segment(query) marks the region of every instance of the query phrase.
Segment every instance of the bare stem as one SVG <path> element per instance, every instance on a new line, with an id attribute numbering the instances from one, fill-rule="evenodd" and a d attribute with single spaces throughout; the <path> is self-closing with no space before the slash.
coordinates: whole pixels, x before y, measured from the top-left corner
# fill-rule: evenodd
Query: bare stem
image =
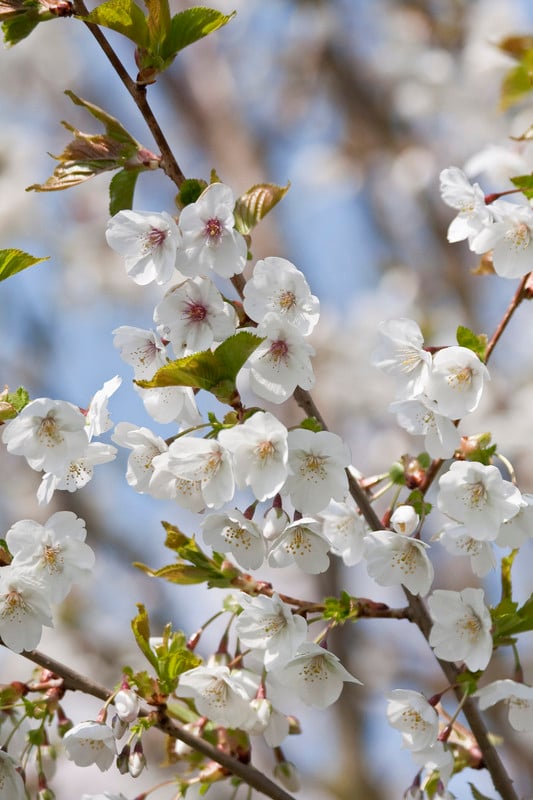
<path id="1" fill-rule="evenodd" d="M 100 46 L 125 87 L 133 99 L 151 132 L 161 154 L 161 167 L 167 175 L 175 184 L 179 188 L 186 178 L 178 164 L 166 139 L 151 109 L 146 96 L 146 87 L 138 84 L 130 77 L 114 50 L 98 26 L 89 22 L 83 22 L 87 27 Z M 75 15 L 86 18 L 89 12 L 83 0 L 74 0 Z"/>
<path id="2" fill-rule="evenodd" d="M 489 342 L 485 352 L 485 362 L 488 361 L 496 345 L 506 328 L 517 308 L 525 297 L 525 290 L 530 274 L 526 274 L 521 281 L 517 290 Z"/>
<path id="3" fill-rule="evenodd" d="M 296 800 L 293 796 L 288 793 L 252 766 L 245 764 L 213 746 L 200 737 L 196 736 L 169 718 L 163 706 L 155 709 L 142 705 L 140 715 L 152 717 L 156 712 L 156 727 L 170 737 L 181 740 L 186 744 L 222 766 L 231 773 L 240 778 L 250 786 L 273 800 Z M 23 656 L 34 663 L 48 670 L 63 679 L 64 688 L 71 691 L 79 691 L 97 698 L 105 702 L 112 696 L 113 692 L 43 653 L 39 651 L 23 651 Z"/>

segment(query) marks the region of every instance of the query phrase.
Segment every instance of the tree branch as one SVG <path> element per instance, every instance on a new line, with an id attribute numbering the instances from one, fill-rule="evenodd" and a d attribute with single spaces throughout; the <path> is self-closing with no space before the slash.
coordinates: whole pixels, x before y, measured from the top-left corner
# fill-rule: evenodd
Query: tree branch
<path id="1" fill-rule="evenodd" d="M 296 800 L 293 796 L 289 794 L 254 767 L 241 762 L 213 746 L 203 739 L 193 734 L 169 718 L 163 706 L 156 709 L 143 705 L 140 712 L 141 716 L 153 716 L 155 711 L 157 715 L 157 721 L 154 726 L 167 735 L 181 741 L 219 764 L 231 773 L 240 778 L 250 786 L 273 800 Z M 39 651 L 23 651 L 21 655 L 36 664 L 62 678 L 65 689 L 71 691 L 80 691 L 106 702 L 113 695 L 112 691 Z"/>

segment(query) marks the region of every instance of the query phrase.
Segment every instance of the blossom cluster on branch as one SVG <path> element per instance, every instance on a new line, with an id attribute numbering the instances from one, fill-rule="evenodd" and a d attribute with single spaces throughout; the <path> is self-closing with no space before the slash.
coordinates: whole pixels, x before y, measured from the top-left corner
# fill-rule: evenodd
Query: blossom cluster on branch
<path id="1" fill-rule="evenodd" d="M 54 799 L 42 762 L 55 722 L 66 757 L 76 764 L 138 777 L 147 765 L 143 737 L 151 727 L 167 735 L 164 749 L 175 798 L 224 780 L 247 784 L 277 800 L 299 789 L 296 768 L 286 757 L 281 746 L 301 729 L 292 702 L 324 710 L 361 683 L 330 649 L 331 630 L 367 618 L 403 619 L 419 626 L 449 682 L 432 698 L 407 686 L 388 690 L 382 710 L 414 760 L 414 778 L 404 798 L 453 798 L 453 776 L 468 767 L 487 768 L 503 800 L 515 800 L 513 785 L 477 713 L 501 701 L 508 702 L 510 725 L 517 731 L 533 731 L 533 688 L 524 682 L 519 655 L 519 635 L 533 629 L 533 602 L 518 604 L 512 595 L 511 566 L 525 540 L 533 536 L 531 495 L 520 490 L 513 468 L 487 434 L 461 435 L 461 420 L 477 410 L 490 377 L 487 362 L 517 306 L 530 296 L 529 274 L 533 225 L 531 184 L 516 177 L 516 189 L 488 196 L 456 166 L 441 172 L 442 200 L 458 212 L 448 231 L 449 242 L 467 240 L 472 252 L 483 256 L 484 270 L 521 283 L 492 339 L 462 327 L 450 346 L 427 346 L 417 321 L 399 318 L 376 324 L 379 341 L 371 361 L 395 380 L 397 394 L 390 407 L 402 429 L 423 439 L 422 453 L 403 456 L 382 475 L 368 480 L 355 468 L 349 444 L 327 427 L 319 412 L 310 415 L 314 349 L 308 340 L 319 320 L 319 304 L 302 271 L 284 257 L 268 256 L 252 265 L 254 228 L 281 199 L 287 188 L 260 183 L 239 197 L 212 172 L 210 181 L 184 178 L 146 102 L 146 88 L 174 59 L 178 51 L 231 20 L 209 8 L 171 18 L 167 5 L 121 8 L 131 24 L 117 21 L 112 0 L 87 14 L 80 5 L 6 5 L 4 31 L 13 44 L 50 16 L 75 13 L 89 26 L 112 61 L 117 58 L 100 31 L 109 26 L 133 39 L 139 72 L 135 83 L 115 65 L 162 147 L 161 157 L 144 150 L 107 112 L 76 98 L 107 130 L 99 139 L 76 131 L 49 184 L 33 189 L 65 188 L 103 170 L 122 169 L 112 180 L 107 242 L 124 259 L 126 273 L 137 285 L 161 287 L 150 331 L 123 324 L 113 330 L 114 344 L 133 371 L 134 385 L 153 421 L 171 427 L 166 437 L 129 421 L 111 422 L 107 402 L 122 383 L 118 375 L 105 383 L 83 410 L 65 400 L 27 397 L 24 390 L 3 393 L 0 420 L 6 450 L 43 474 L 36 498 L 46 506 L 56 491 L 78 492 L 91 480 L 94 467 L 117 457 L 114 445 L 92 440 L 112 430 L 111 441 L 129 451 L 126 479 L 132 489 L 199 515 L 191 538 L 170 521 L 163 524 L 174 561 L 160 568 L 136 564 L 145 574 L 180 585 L 201 584 L 227 590 L 221 606 L 195 633 L 174 630 L 170 624 L 154 636 L 146 609 L 140 604 L 131 629 L 148 666 L 139 672 L 124 666 L 96 719 L 72 722 L 61 707 L 65 692 L 76 687 L 103 698 L 87 677 L 73 682 L 68 670 L 43 668 L 32 679 L 3 685 L 0 691 L 2 721 L 8 729 L 0 756 L 0 800 L 23 800 L 29 753 L 35 749 L 39 800 Z M 70 511 L 58 511 L 43 524 L 26 518 L 15 522 L 6 533 L 0 551 L 0 635 L 3 645 L 39 664 L 43 658 L 33 652 L 74 582 L 86 579 L 95 564 L 84 521 Z M 406 605 L 398 610 L 375 598 L 340 596 L 311 601 L 285 594 L 256 571 L 294 566 L 310 576 L 327 571 L 333 557 L 349 568 L 359 563 L 377 587 L 403 587 Z M 440 545 L 453 555 L 469 557 L 473 575 L 483 577 L 500 566 L 503 599 L 493 608 L 477 584 L 460 589 L 435 588 L 434 548 Z M 133 211 L 133 190 L 138 170 L 163 168 L 179 189 L 175 210 Z M 483 677 L 496 648 L 510 647 L 515 661 L 513 674 L 487 683 Z M 270 751 L 275 783 L 251 767 L 257 736 Z M 294 397 L 305 414 L 289 428 L 273 410 Z M 33 263 L 18 251 L 3 251 L 2 278 Z M 222 623 L 217 648 L 202 654 L 205 628 Z M 26 748 L 14 754 L 12 738 L 23 722 L 30 724 Z M 196 400 L 200 391 L 218 400 L 217 412 L 200 413 Z M 436 536 L 426 523 L 441 514 Z M 390 500 L 381 518 L 376 511 L 386 495 Z"/>

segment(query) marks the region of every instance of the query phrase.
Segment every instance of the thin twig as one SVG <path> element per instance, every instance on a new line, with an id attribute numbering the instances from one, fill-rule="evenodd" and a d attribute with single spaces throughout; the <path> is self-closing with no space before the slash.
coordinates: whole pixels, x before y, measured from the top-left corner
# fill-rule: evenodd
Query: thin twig
<path id="1" fill-rule="evenodd" d="M 203 739 L 193 734 L 169 718 L 163 706 L 156 709 L 146 706 L 142 706 L 140 715 L 153 717 L 155 712 L 157 721 L 153 725 L 169 736 L 182 741 L 190 747 L 216 762 L 233 774 L 240 778 L 253 788 L 274 800 L 296 800 L 293 796 L 288 793 L 252 766 L 241 762 L 213 746 Z M 39 651 L 22 651 L 23 656 L 34 663 L 48 670 L 63 679 L 64 688 L 71 691 L 79 691 L 97 698 L 105 702 L 113 695 L 112 691 Z"/>
<path id="2" fill-rule="evenodd" d="M 92 23 L 84 21 L 84 23 L 98 43 L 125 87 L 133 99 L 151 132 L 160 151 L 161 157 L 160 166 L 179 189 L 186 178 L 178 164 L 168 143 L 151 109 L 146 96 L 146 87 L 138 84 L 130 77 L 114 50 L 99 27 Z M 88 16 L 89 12 L 83 0 L 74 0 L 74 9 L 77 16 L 84 17 Z"/>

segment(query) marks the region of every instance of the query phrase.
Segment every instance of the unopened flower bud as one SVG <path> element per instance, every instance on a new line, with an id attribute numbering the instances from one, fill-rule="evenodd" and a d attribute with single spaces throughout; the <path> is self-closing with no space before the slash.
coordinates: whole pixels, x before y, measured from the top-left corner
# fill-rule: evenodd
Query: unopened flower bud
<path id="1" fill-rule="evenodd" d="M 121 739 L 128 729 L 128 722 L 122 720 L 116 713 L 112 719 L 111 724 L 111 728 L 115 737 L 117 740 Z"/>
<path id="2" fill-rule="evenodd" d="M 116 765 L 119 772 L 123 775 L 129 773 L 129 760 L 131 753 L 131 749 L 129 745 L 125 745 L 122 750 L 117 757 L 116 761 Z"/>
<path id="3" fill-rule="evenodd" d="M 48 787 L 39 790 L 37 800 L 55 800 L 56 796 L 54 792 Z"/>
<path id="4" fill-rule="evenodd" d="M 121 720 L 127 723 L 131 723 L 136 720 L 139 712 L 140 701 L 137 695 L 130 689 L 120 689 L 114 697 L 113 703 L 116 709 L 118 715 Z"/>
<path id="5" fill-rule="evenodd" d="M 301 785 L 298 773 L 295 765 L 291 762 L 284 761 L 277 763 L 274 771 L 274 775 L 281 785 L 288 791 L 295 792 L 300 790 Z"/>
<path id="6" fill-rule="evenodd" d="M 140 775 L 146 765 L 146 759 L 140 742 L 137 742 L 134 749 L 133 753 L 130 754 L 128 761 L 128 770 L 131 777 L 136 778 Z"/>
<path id="7" fill-rule="evenodd" d="M 391 525 L 395 532 L 401 534 L 409 536 L 414 532 L 419 522 L 419 516 L 411 505 L 402 505 L 397 507 L 391 517 Z"/>

